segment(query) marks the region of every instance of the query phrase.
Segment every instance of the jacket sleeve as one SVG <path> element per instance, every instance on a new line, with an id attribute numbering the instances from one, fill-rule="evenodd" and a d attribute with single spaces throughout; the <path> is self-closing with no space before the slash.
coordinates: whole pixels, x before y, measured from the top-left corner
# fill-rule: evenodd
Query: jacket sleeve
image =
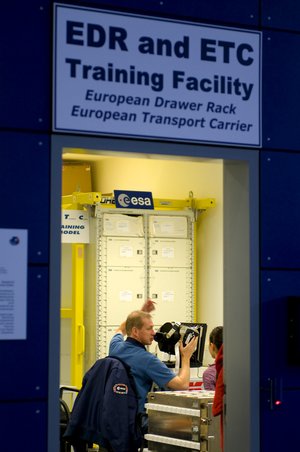
<path id="1" fill-rule="evenodd" d="M 223 367 L 217 377 L 215 393 L 213 403 L 212 410 L 213 416 L 217 416 L 221 414 L 223 411 L 223 401 L 224 391 L 223 372 Z"/>

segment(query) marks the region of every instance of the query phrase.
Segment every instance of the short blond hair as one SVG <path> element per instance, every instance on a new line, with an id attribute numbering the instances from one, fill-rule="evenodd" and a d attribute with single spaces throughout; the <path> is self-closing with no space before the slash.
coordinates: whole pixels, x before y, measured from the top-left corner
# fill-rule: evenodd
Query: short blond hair
<path id="1" fill-rule="evenodd" d="M 141 329 L 143 327 L 144 323 L 144 319 L 150 319 L 153 317 L 148 313 L 143 311 L 137 310 L 132 312 L 128 315 L 128 316 L 125 323 L 125 328 L 127 336 L 130 336 L 133 328 L 136 327 L 137 329 Z"/>

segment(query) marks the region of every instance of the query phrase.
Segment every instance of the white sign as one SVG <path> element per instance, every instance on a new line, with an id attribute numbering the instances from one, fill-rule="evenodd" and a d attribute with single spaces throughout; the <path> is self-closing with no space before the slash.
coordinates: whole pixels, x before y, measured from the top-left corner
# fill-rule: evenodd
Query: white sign
<path id="1" fill-rule="evenodd" d="M 122 290 L 124 291 L 120 291 L 119 297 L 120 301 L 127 302 L 131 302 L 132 300 L 132 291 L 128 290 Z"/>
<path id="2" fill-rule="evenodd" d="M 0 324 L 0 340 L 5 340 L 26 339 L 27 321 L 27 266 L 28 244 L 28 231 L 17 229 L 0 229 Z"/>
<path id="3" fill-rule="evenodd" d="M 62 210 L 61 239 L 62 243 L 89 243 L 89 217 L 87 211 L 79 210 Z"/>
<path id="4" fill-rule="evenodd" d="M 120 249 L 120 257 L 125 257 L 125 258 L 129 257 L 133 257 L 133 248 L 130 246 L 121 246 Z"/>
<path id="5" fill-rule="evenodd" d="M 209 142 L 250 146 L 261 146 L 261 32 L 201 25 L 193 23 L 141 16 L 56 4 L 54 18 L 55 33 L 54 50 L 54 109 L 53 128 L 57 131 L 70 131 L 82 133 L 134 136 L 200 142 Z"/>

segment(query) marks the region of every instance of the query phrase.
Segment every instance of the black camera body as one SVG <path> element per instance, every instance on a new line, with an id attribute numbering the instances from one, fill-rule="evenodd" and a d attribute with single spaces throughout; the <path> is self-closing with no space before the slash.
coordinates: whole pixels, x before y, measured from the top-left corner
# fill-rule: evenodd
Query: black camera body
<path id="1" fill-rule="evenodd" d="M 180 329 L 180 333 L 182 341 L 184 346 L 190 342 L 194 337 L 199 337 L 199 332 L 196 327 L 192 327 L 185 325 L 181 325 Z"/>
<path id="2" fill-rule="evenodd" d="M 198 337 L 196 349 L 192 355 L 190 361 L 190 366 L 200 368 L 203 363 L 203 358 L 207 328 L 207 324 L 203 323 L 170 322 L 167 322 L 161 326 L 157 332 L 154 338 L 158 345 L 160 351 L 169 355 L 168 361 L 164 361 L 168 367 L 175 367 L 175 356 L 170 357 L 175 354 L 175 347 L 181 338 L 184 347 L 194 337 Z"/>

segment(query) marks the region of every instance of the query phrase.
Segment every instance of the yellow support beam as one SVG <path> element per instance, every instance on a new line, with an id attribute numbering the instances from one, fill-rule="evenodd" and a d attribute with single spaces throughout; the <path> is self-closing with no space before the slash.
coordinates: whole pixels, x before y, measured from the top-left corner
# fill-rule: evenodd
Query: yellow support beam
<path id="1" fill-rule="evenodd" d="M 96 203 L 100 203 L 102 195 L 98 192 L 89 192 L 85 193 L 79 192 L 75 192 L 71 195 L 68 195 L 62 196 L 62 208 L 71 210 L 72 209 L 76 210 L 77 209 L 82 210 L 84 205 L 96 205 Z"/>
<path id="2" fill-rule="evenodd" d="M 84 244 L 72 244 L 72 342 L 71 365 L 71 385 L 78 387 L 81 386 L 84 368 L 85 333 L 83 313 L 84 313 Z"/>
<path id="3" fill-rule="evenodd" d="M 190 198 L 184 200 L 168 199 L 164 199 L 156 198 L 153 200 L 154 206 L 154 208 L 161 210 L 161 209 L 180 210 L 191 209 L 192 205 L 191 200 Z"/>
<path id="4" fill-rule="evenodd" d="M 204 199 L 194 199 L 194 206 L 195 210 L 205 210 L 209 208 L 215 208 L 216 206 L 216 200 L 213 198 L 208 198 Z"/>
<path id="5" fill-rule="evenodd" d="M 93 205 L 100 204 L 104 208 L 115 208 L 113 193 L 105 194 L 98 192 L 89 192 L 87 193 L 75 192 L 71 195 L 62 196 L 62 205 L 63 209 L 83 209 L 83 205 Z M 155 209 L 164 210 L 183 210 L 187 209 L 196 210 L 205 210 L 209 208 L 213 208 L 216 206 L 216 202 L 214 198 L 198 199 L 191 197 L 181 200 L 177 199 L 159 198 L 154 198 L 153 202 Z"/>

